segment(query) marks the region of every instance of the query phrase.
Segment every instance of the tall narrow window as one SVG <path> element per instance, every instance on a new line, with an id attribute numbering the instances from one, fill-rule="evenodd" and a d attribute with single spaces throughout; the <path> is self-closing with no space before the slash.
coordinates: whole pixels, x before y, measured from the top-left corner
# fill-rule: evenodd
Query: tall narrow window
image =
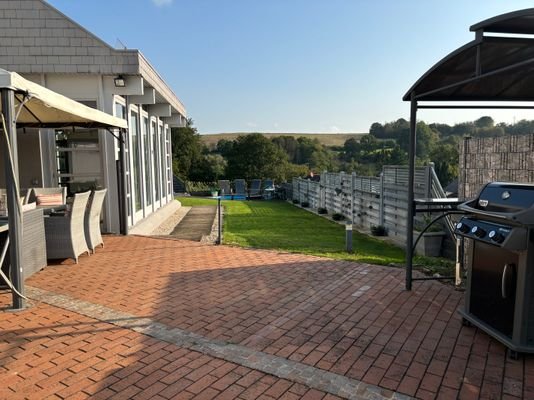
<path id="1" fill-rule="evenodd" d="M 143 142 L 144 146 L 145 166 L 145 185 L 146 189 L 145 192 L 145 199 L 146 205 L 151 205 L 152 203 L 153 188 L 152 183 L 152 162 L 151 152 L 150 129 L 149 122 L 147 117 L 143 117 Z"/>
<path id="2" fill-rule="evenodd" d="M 139 130 L 138 113 L 132 111 L 130 116 L 131 116 L 130 122 L 131 144 L 132 161 L 133 165 L 132 172 L 132 177 L 134 184 L 135 206 L 135 211 L 140 211 L 142 204 L 141 205 L 142 184 L 141 180 L 142 178 L 140 173 L 141 165 L 141 159 L 140 150 L 141 148 L 139 140 Z"/>
<path id="3" fill-rule="evenodd" d="M 161 184 L 160 173 L 160 155 L 158 139 L 158 134 L 156 122 L 152 122 L 151 127 L 152 125 L 153 145 L 154 158 L 153 156 L 154 173 L 155 199 L 155 201 L 160 201 L 160 188 Z"/>
<path id="4" fill-rule="evenodd" d="M 165 147 L 165 135 L 162 127 L 160 124 L 159 128 L 160 150 L 161 177 L 161 182 L 160 180 L 162 198 L 167 197 L 166 193 L 167 183 L 167 172 L 166 163 L 167 163 Z"/>

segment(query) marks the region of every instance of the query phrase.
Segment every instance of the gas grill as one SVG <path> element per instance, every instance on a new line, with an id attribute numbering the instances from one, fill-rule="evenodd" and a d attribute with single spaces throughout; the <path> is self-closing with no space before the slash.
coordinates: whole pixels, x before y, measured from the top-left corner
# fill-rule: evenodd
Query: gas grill
<path id="1" fill-rule="evenodd" d="M 516 358 L 518 352 L 534 353 L 534 185 L 498 182 L 486 184 L 476 199 L 468 201 L 457 207 L 467 214 L 456 224 L 455 233 L 464 237 L 471 243 L 467 247 L 467 262 L 468 276 L 465 297 L 465 308 L 460 311 L 465 323 L 475 325 L 507 346 L 512 357 Z"/>

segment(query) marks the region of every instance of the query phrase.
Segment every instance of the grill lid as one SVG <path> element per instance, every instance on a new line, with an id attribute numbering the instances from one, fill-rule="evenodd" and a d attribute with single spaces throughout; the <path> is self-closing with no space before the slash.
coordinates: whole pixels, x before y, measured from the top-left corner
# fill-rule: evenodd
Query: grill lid
<path id="1" fill-rule="evenodd" d="M 486 185 L 481 191 L 476 201 L 472 203 L 472 207 L 476 209 L 496 213 L 516 213 L 525 210 L 534 206 L 534 184 L 513 183 L 501 182 L 493 182 Z"/>

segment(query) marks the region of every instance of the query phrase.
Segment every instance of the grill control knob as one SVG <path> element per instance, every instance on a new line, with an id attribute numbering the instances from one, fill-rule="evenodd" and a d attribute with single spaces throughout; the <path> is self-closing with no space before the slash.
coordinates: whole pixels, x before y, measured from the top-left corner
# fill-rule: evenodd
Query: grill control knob
<path id="1" fill-rule="evenodd" d="M 481 228 L 477 226 L 475 226 L 471 229 L 471 233 L 478 237 L 479 238 L 483 238 L 486 234 L 486 232 Z"/>
<path id="2" fill-rule="evenodd" d="M 493 241 L 497 243 L 502 243 L 504 240 L 504 236 L 496 231 L 494 230 L 493 230 L 489 232 L 488 237 Z"/>
<path id="3" fill-rule="evenodd" d="M 456 226 L 456 229 L 461 232 L 464 233 L 466 233 L 470 231 L 470 227 L 464 223 L 460 222 L 458 222 Z"/>

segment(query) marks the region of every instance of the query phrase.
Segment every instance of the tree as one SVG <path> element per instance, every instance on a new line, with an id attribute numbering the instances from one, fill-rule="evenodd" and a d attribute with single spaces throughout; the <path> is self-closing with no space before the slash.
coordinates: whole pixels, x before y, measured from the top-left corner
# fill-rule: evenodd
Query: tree
<path id="1" fill-rule="evenodd" d="M 226 160 L 219 154 L 204 154 L 198 161 L 193 164 L 189 174 L 189 180 L 194 181 L 205 181 L 210 182 L 215 181 L 225 176 L 225 171 L 227 164 Z"/>
<path id="2" fill-rule="evenodd" d="M 488 116 L 484 116 L 482 117 L 481 117 L 475 121 L 474 120 L 474 125 L 478 128 L 490 128 L 494 126 L 494 121 L 492 117 Z"/>
<path id="3" fill-rule="evenodd" d="M 216 148 L 216 152 L 220 154 L 221 156 L 225 157 L 229 154 L 231 153 L 233 145 L 234 142 L 232 140 L 222 139 L 217 142 Z"/>
<path id="4" fill-rule="evenodd" d="M 243 178 L 248 180 L 256 178 L 272 178 L 278 181 L 284 181 L 288 163 L 286 154 L 270 140 L 258 133 L 243 135 L 239 136 L 234 142 L 231 153 L 227 157 L 228 164 L 227 171 L 227 177 L 231 179 L 239 178 Z"/>
<path id="5" fill-rule="evenodd" d="M 430 155 L 430 159 L 434 162 L 436 174 L 441 182 L 442 186 L 448 185 L 452 180 L 458 176 L 459 166 L 459 159 L 458 146 L 454 144 L 442 142 L 435 146 L 435 147 Z"/>
<path id="6" fill-rule="evenodd" d="M 173 162 L 173 170 L 174 174 L 185 180 L 189 180 L 189 174 L 193 164 L 198 163 L 201 157 L 203 145 L 197 130 L 193 125 L 193 119 L 188 118 L 185 127 L 171 128 Z"/>

